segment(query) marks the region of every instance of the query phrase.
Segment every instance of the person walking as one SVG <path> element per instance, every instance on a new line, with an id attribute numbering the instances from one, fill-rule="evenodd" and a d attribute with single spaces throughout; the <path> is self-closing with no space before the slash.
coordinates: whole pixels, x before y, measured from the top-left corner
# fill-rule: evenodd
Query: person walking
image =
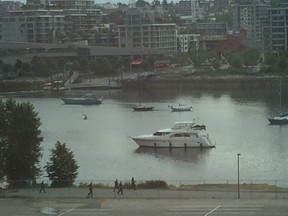
<path id="1" fill-rule="evenodd" d="M 45 189 L 45 185 L 43 180 L 40 185 L 40 189 L 39 192 L 40 194 L 43 190 L 44 193 L 46 193 Z"/>
<path id="2" fill-rule="evenodd" d="M 88 193 L 88 197 L 93 197 L 93 187 L 92 182 L 91 182 L 88 187 L 89 191 Z"/>
<path id="3" fill-rule="evenodd" d="M 135 190 L 136 190 L 136 187 L 134 177 L 132 177 L 131 182 L 131 188 Z"/>
<path id="4" fill-rule="evenodd" d="M 115 192 L 115 190 L 119 190 L 118 180 L 117 178 L 114 182 L 114 187 L 113 192 Z"/>
<path id="5" fill-rule="evenodd" d="M 120 192 L 122 196 L 123 194 L 123 189 L 122 182 L 120 181 L 118 191 L 118 195 Z"/>

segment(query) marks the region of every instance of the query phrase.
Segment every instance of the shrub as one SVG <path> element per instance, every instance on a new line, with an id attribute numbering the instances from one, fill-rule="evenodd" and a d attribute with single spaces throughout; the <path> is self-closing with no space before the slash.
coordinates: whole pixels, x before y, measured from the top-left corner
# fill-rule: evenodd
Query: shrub
<path id="1" fill-rule="evenodd" d="M 166 182 L 161 180 L 149 180 L 151 181 L 146 181 L 143 183 L 141 183 L 137 184 L 137 188 L 151 189 L 156 188 L 167 188 L 168 186 Z"/>

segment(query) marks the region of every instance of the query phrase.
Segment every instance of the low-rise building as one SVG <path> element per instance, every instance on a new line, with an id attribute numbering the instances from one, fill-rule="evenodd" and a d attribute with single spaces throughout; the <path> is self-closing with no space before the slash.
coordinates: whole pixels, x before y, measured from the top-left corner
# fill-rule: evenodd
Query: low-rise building
<path id="1" fill-rule="evenodd" d="M 197 51 L 199 48 L 199 44 L 200 34 L 178 34 L 177 37 L 177 47 L 178 52 L 185 53 L 187 53 L 189 51 Z"/>

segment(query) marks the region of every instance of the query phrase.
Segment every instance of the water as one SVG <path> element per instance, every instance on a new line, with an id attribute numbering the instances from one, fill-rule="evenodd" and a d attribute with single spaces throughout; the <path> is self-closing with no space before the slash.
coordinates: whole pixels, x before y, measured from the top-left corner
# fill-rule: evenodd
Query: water
<path id="1" fill-rule="evenodd" d="M 271 126 L 265 116 L 274 116 L 279 110 L 279 98 L 277 92 L 265 92 L 261 91 L 207 92 L 196 91 L 182 92 L 181 97 L 177 91 L 156 90 L 147 92 L 143 98 L 146 102 L 155 107 L 155 111 L 149 112 L 134 112 L 132 106 L 138 101 L 137 92 L 121 90 L 117 91 L 88 91 L 100 96 L 105 95 L 104 104 L 97 106 L 64 105 L 59 97 L 14 97 L 19 102 L 29 102 L 33 104 L 42 122 L 41 128 L 44 139 L 43 144 L 43 157 L 40 165 L 44 167 L 49 159 L 50 151 L 55 145 L 58 140 L 72 150 L 80 168 L 77 180 L 99 180 L 130 179 L 133 175 L 135 179 L 148 180 L 154 179 L 167 180 L 205 180 L 209 181 L 232 180 L 237 179 L 237 153 L 241 153 L 240 160 L 241 179 L 265 181 L 270 180 L 287 180 L 288 148 L 288 126 Z M 159 129 L 170 127 L 175 121 L 194 120 L 206 125 L 207 130 L 213 143 L 217 143 L 215 149 L 205 149 L 201 151 L 197 149 L 173 149 L 169 152 L 169 149 L 140 149 L 129 136 L 151 133 Z M 179 102 L 191 105 L 195 108 L 192 112 L 171 112 L 168 106 Z M 66 94 L 80 95 L 86 93 L 85 91 L 66 92 Z M 282 99 L 282 105 L 288 109 L 286 101 Z M 86 114 L 88 119 L 84 120 L 81 114 Z"/>

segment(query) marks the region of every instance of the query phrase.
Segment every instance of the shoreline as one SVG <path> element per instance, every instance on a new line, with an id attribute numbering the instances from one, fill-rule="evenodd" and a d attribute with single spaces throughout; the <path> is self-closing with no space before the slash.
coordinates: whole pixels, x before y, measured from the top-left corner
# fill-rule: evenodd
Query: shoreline
<path id="1" fill-rule="evenodd" d="M 82 82 L 74 84 L 70 84 L 67 89 L 83 90 L 87 89 L 91 90 L 128 89 L 138 89 L 140 84 L 143 89 L 179 89 L 180 83 L 183 89 L 195 90 L 198 89 L 210 89 L 215 90 L 228 89 L 272 89 L 279 88 L 280 84 L 279 80 L 281 76 L 269 75 L 264 76 L 246 75 L 230 75 L 208 76 L 204 75 L 200 76 L 193 75 L 189 76 L 184 76 L 180 74 L 165 74 L 160 76 L 156 74 L 143 76 L 139 76 L 136 74 L 128 74 L 117 81 L 119 86 L 115 85 L 116 81 L 114 79 L 112 80 L 108 77 L 97 78 L 86 80 L 82 80 Z M 18 92 L 39 91 L 37 92 L 43 91 L 43 80 L 25 80 L 10 80 L 0 81 L 1 86 L 0 93 Z M 282 87 L 288 86 L 288 79 L 286 76 L 282 76 Z"/>

